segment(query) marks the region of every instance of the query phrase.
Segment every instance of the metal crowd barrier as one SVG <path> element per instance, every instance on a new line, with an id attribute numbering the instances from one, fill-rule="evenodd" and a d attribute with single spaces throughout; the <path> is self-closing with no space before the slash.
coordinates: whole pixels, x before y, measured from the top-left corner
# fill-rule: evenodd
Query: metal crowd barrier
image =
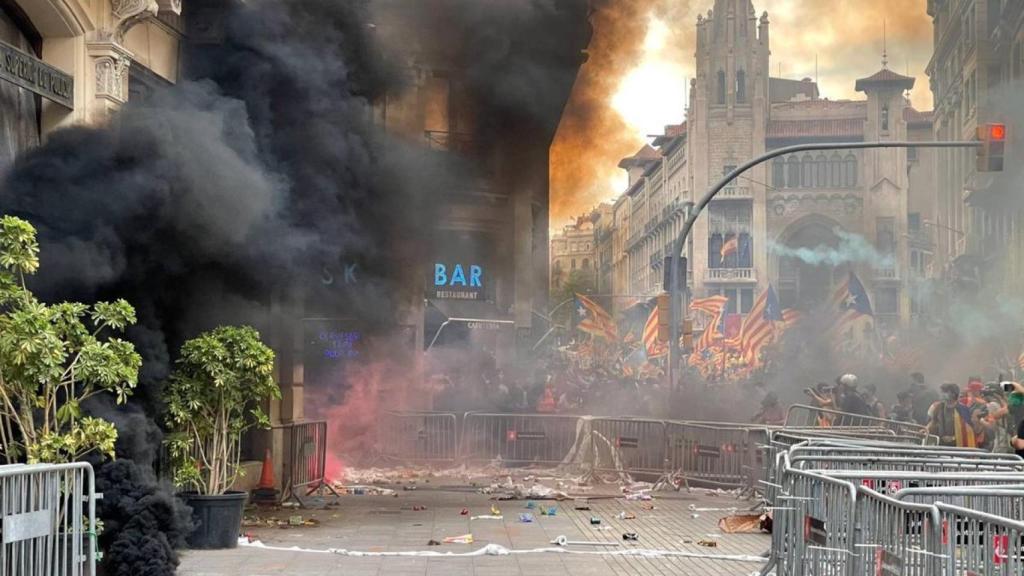
<path id="1" fill-rule="evenodd" d="M 289 437 L 287 441 L 287 464 L 284 469 L 283 487 L 284 502 L 294 497 L 300 499 L 324 488 L 334 493 L 334 489 L 326 480 L 327 421 L 310 421 L 291 424 L 284 430 Z"/>
<path id="2" fill-rule="evenodd" d="M 377 443 L 380 456 L 387 460 L 420 463 L 453 463 L 457 460 L 459 451 L 458 420 L 455 414 L 449 413 L 419 412 L 384 412 L 379 417 Z"/>
<path id="3" fill-rule="evenodd" d="M 933 574 L 947 576 L 999 576 L 1023 573 L 1024 538 L 1019 520 L 1024 514 L 1024 460 L 1012 455 L 999 455 L 954 448 L 881 445 L 831 438 L 809 439 L 778 450 L 773 474 L 779 479 L 769 510 L 773 517 L 772 553 L 762 575 L 772 571 L 789 576 L 921 576 Z M 852 494 L 852 502 L 840 491 L 842 486 Z"/>
<path id="4" fill-rule="evenodd" d="M 645 474 L 663 474 L 666 470 L 666 423 L 659 420 L 624 418 L 593 418 L 590 424 L 590 431 L 594 457 L 592 468 L 594 472 L 627 472 Z"/>
<path id="5" fill-rule="evenodd" d="M 937 557 L 928 552 L 937 548 L 936 531 L 939 525 L 938 512 L 933 506 L 902 501 L 880 493 L 862 485 L 857 492 L 857 530 L 855 547 L 854 574 L 860 576 L 898 575 L 903 576 L 930 576 L 937 573 Z"/>
<path id="6" fill-rule="evenodd" d="M 750 427 L 727 424 L 715 426 L 709 424 L 682 422 L 668 422 L 666 426 L 667 436 L 667 464 L 671 473 L 684 476 L 688 481 L 695 480 L 704 483 L 729 487 L 744 487 L 750 485 L 753 454 L 750 439 Z"/>
<path id="7" fill-rule="evenodd" d="M 1018 576 L 1024 573 L 1024 523 L 1019 518 L 1011 519 L 939 502 L 934 505 L 939 514 L 940 538 L 938 553 L 939 574 L 954 576 L 974 574 L 988 576 Z"/>
<path id="8" fill-rule="evenodd" d="M 57 576 L 94 576 L 96 572 L 97 549 L 95 507 L 97 497 L 92 467 L 87 463 L 64 464 L 0 465 L 0 517 L 2 521 L 2 544 L 0 548 L 0 576 L 52 575 Z"/>
<path id="9" fill-rule="evenodd" d="M 500 461 L 506 464 L 520 465 L 527 464 L 558 465 L 575 452 L 579 452 L 582 446 L 576 445 L 587 437 L 584 419 L 577 416 L 533 414 L 504 414 L 468 413 L 464 416 L 459 457 L 465 462 L 483 462 Z"/>
<path id="10" fill-rule="evenodd" d="M 916 437 L 923 439 L 929 435 L 926 427 L 913 423 L 904 422 L 844 412 L 836 410 L 821 408 L 798 404 L 790 406 L 787 413 L 786 427 L 801 426 L 811 426 L 828 428 L 833 427 L 879 427 L 891 431 L 899 436 Z"/>

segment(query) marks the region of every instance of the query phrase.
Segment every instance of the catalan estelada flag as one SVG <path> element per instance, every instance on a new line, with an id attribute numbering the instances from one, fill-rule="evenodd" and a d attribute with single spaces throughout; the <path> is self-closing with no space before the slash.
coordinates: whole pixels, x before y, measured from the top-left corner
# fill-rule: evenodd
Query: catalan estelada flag
<path id="1" fill-rule="evenodd" d="M 604 338 L 611 341 L 617 339 L 617 327 L 612 317 L 599 305 L 584 295 L 576 294 L 576 302 L 577 328 L 596 337 Z"/>
<path id="2" fill-rule="evenodd" d="M 658 308 L 655 304 L 644 327 L 643 336 L 643 342 L 647 358 L 655 358 L 667 354 L 668 350 L 667 343 L 658 340 L 658 335 L 659 313 Z"/>
<path id="3" fill-rule="evenodd" d="M 726 257 L 737 252 L 739 247 L 738 236 L 734 235 L 731 235 L 727 237 L 720 250 L 720 261 L 724 263 Z"/>

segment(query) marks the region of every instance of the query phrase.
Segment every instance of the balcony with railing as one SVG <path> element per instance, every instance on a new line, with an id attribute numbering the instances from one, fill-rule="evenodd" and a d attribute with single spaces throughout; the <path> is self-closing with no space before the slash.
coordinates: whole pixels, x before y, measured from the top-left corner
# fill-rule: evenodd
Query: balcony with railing
<path id="1" fill-rule="evenodd" d="M 705 282 L 748 282 L 752 283 L 756 282 L 756 276 L 753 268 L 709 268 L 705 270 Z"/>
<path id="2" fill-rule="evenodd" d="M 721 190 L 716 197 L 716 199 L 751 199 L 753 196 L 751 188 L 748 186 L 738 186 L 730 185 Z"/>
<path id="3" fill-rule="evenodd" d="M 897 281 L 899 278 L 895 265 L 890 266 L 874 267 L 874 277 L 876 280 L 887 281 Z"/>

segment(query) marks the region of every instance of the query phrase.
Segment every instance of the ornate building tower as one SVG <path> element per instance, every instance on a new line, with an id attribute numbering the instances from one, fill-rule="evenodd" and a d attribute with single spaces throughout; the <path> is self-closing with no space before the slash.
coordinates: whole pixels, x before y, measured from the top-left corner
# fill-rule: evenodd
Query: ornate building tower
<path id="1" fill-rule="evenodd" d="M 716 0 L 713 10 L 697 21 L 696 77 L 688 115 L 689 131 L 689 159 L 695 201 L 725 173 L 764 151 L 769 108 L 769 24 L 766 12 L 759 20 L 750 0 Z M 693 234 L 694 294 L 720 293 L 730 296 L 730 313 L 748 312 L 759 287 L 767 286 L 768 278 L 757 277 L 756 270 L 765 270 L 766 248 L 760 240 L 766 238 L 765 199 L 765 167 L 757 167 L 724 191 L 708 208 L 708 218 L 698 219 Z"/>

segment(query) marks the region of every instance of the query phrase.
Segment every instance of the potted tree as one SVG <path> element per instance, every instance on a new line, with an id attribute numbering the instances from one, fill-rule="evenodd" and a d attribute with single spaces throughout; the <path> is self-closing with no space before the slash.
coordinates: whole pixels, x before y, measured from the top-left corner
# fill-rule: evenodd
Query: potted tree
<path id="1" fill-rule="evenodd" d="M 166 441 L 171 460 L 175 484 L 188 490 L 180 495 L 192 509 L 195 529 L 188 539 L 189 546 L 198 549 L 232 548 L 237 543 L 247 493 L 229 490 L 240 474 L 240 444 L 243 433 L 252 428 L 270 428 L 270 421 L 262 406 L 271 398 L 280 398 L 280 390 L 273 377 L 274 352 L 261 342 L 259 333 L 253 328 L 227 326 L 207 332 L 185 343 L 164 391 L 168 414 L 167 421 L 170 432 Z"/>

